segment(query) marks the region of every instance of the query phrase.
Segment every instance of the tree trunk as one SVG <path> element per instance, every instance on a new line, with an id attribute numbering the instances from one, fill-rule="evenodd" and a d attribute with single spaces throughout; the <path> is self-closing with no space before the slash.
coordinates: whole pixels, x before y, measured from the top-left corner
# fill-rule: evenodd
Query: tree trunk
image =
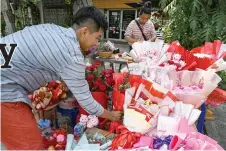
<path id="1" fill-rule="evenodd" d="M 15 21 L 14 17 L 15 17 L 10 7 L 9 0 L 2 0 L 1 3 L 1 11 L 3 15 L 5 23 L 6 23 L 5 31 L 5 35 L 8 35 L 16 31 L 15 26 Z"/>

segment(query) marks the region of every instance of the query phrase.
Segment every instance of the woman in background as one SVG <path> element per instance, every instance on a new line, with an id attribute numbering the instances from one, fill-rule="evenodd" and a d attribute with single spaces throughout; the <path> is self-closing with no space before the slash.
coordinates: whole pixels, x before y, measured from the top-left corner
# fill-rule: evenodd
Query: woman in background
<path id="1" fill-rule="evenodd" d="M 151 16 L 151 2 L 146 2 L 142 8 L 141 9 L 139 13 L 139 18 L 135 19 L 136 20 L 131 21 L 126 30 L 125 34 L 125 38 L 127 42 L 128 42 L 130 46 L 130 47 L 130 51 L 132 47 L 131 46 L 134 43 L 140 41 L 155 41 L 156 37 L 156 35 L 155 28 L 153 24 L 150 20 Z"/>

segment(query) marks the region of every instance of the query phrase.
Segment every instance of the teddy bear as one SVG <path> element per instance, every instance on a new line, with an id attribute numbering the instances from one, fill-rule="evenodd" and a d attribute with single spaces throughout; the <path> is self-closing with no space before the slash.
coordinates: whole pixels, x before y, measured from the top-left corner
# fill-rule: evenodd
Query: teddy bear
<path id="1" fill-rule="evenodd" d="M 88 116 L 89 121 L 87 123 L 87 128 L 92 128 L 98 125 L 99 122 L 97 116 L 91 115 Z"/>

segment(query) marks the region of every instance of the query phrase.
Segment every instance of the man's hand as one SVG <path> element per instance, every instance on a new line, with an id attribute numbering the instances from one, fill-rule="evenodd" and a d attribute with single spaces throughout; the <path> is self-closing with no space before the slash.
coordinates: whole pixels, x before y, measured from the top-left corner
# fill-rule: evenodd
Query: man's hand
<path id="1" fill-rule="evenodd" d="M 120 121 L 122 118 L 122 112 L 120 111 L 111 111 L 110 114 L 109 120 L 114 121 Z"/>
<path id="2" fill-rule="evenodd" d="M 101 115 L 99 117 L 108 119 L 112 121 L 120 121 L 122 118 L 122 112 L 120 111 L 110 111 L 104 110 L 104 113 Z"/>

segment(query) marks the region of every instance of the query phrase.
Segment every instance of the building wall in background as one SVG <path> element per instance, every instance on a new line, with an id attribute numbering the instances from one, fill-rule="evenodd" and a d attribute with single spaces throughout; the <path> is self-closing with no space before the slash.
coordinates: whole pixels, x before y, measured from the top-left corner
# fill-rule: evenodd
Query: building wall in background
<path id="1" fill-rule="evenodd" d="M 97 7 L 97 8 L 106 9 L 126 9 L 130 8 L 130 9 L 132 8 L 124 3 L 142 2 L 140 1 L 142 0 L 93 0 L 93 5 Z"/>

